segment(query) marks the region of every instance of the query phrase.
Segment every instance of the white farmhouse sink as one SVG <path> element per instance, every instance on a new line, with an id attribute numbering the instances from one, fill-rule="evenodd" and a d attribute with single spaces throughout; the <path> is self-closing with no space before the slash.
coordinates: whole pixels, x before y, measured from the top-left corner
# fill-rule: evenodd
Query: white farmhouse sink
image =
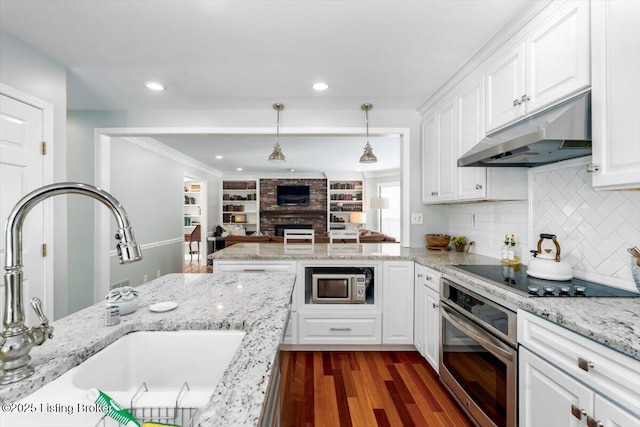
<path id="1" fill-rule="evenodd" d="M 149 331 L 135 332 L 124 336 L 58 378 L 19 402 L 36 410 L 17 413 L 3 413 L 3 425 L 21 427 L 66 426 L 94 426 L 102 416 L 81 405 L 92 405 L 86 396 L 88 388 L 98 388 L 126 407 L 175 407 L 177 398 L 185 382 L 189 385 L 189 391 L 182 390 L 178 407 L 202 408 L 206 405 L 243 339 L 245 332 L 228 330 L 208 331 Z M 147 385 L 144 392 L 140 390 L 143 384 Z"/>

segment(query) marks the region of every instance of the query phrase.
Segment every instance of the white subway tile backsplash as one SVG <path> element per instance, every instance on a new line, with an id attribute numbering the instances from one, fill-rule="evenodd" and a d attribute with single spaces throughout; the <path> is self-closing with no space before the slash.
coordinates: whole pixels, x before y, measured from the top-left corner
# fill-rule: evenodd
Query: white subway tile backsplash
<path id="1" fill-rule="evenodd" d="M 529 169 L 530 194 L 529 201 L 458 204 L 450 206 L 449 231 L 450 235 L 463 235 L 476 242 L 473 252 L 499 259 L 505 234 L 515 234 L 522 247 L 523 263 L 527 265 L 530 255 L 528 251 L 535 248 L 541 233 L 557 234 L 562 250 L 562 257 L 571 264 L 576 277 L 631 289 L 635 289 L 631 271 L 631 256 L 626 252 L 626 248 L 640 245 L 640 191 L 597 191 L 592 188 L 590 174 L 586 172 L 586 164 L 592 160 L 588 157 L 536 168 Z M 471 225 L 470 215 L 475 216 L 475 226 Z"/>
<path id="2" fill-rule="evenodd" d="M 640 246 L 640 193 L 632 191 L 595 191 L 591 185 L 591 177 L 585 167 L 592 159 L 582 158 L 531 169 L 529 170 L 531 210 L 531 237 L 534 241 L 541 232 L 556 234 L 566 259 L 572 266 L 576 277 L 600 281 L 634 289 L 631 273 L 630 263 L 626 248 L 633 246 Z"/>

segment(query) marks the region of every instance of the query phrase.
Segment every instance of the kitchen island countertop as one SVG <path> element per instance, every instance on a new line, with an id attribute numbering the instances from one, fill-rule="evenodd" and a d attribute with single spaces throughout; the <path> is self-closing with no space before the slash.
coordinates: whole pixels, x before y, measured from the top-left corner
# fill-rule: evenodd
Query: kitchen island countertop
<path id="1" fill-rule="evenodd" d="M 278 350 L 289 313 L 289 305 L 296 275 L 285 273 L 277 273 L 261 275 L 246 273 L 225 273 L 221 274 L 170 274 L 138 287 L 140 306 L 136 312 L 121 317 L 121 322 L 115 326 L 105 327 L 105 310 L 103 302 L 53 322 L 54 338 L 33 349 L 31 353 L 35 375 L 20 382 L 0 387 L 0 401 L 4 403 L 19 400 L 66 372 L 127 333 L 145 330 L 201 330 L 232 329 L 245 331 L 246 335 L 202 414 L 198 426 L 254 426 L 258 424 Z M 147 307 L 162 301 L 174 301 L 179 304 L 176 309 L 163 313 L 152 313 Z"/>
<path id="2" fill-rule="evenodd" d="M 500 260 L 486 256 L 448 251 L 434 251 L 423 248 L 407 248 L 395 243 L 337 244 L 316 244 L 300 249 L 291 244 L 289 249 L 282 244 L 272 243 L 259 244 L 253 243 L 239 243 L 209 256 L 215 260 L 257 261 L 262 260 L 323 260 L 328 259 L 351 260 L 373 259 L 386 260 L 405 260 L 417 262 L 463 281 L 482 294 L 489 295 L 506 302 L 513 308 L 518 308 L 528 311 L 631 357 L 640 360 L 640 294 L 635 298 L 541 298 L 522 296 L 507 289 L 450 268 L 451 265 L 474 264 L 501 264 Z"/>

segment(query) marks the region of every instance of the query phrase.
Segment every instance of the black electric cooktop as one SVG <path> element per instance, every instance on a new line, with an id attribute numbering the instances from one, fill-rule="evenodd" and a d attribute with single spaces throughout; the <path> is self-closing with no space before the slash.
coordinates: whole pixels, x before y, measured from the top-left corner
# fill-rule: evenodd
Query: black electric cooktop
<path id="1" fill-rule="evenodd" d="M 486 281 L 493 282 L 503 287 L 507 287 L 523 295 L 546 297 L 640 297 L 640 294 L 575 278 L 567 281 L 544 280 L 527 276 L 526 266 L 488 265 L 455 265 L 451 267 L 477 277 Z"/>

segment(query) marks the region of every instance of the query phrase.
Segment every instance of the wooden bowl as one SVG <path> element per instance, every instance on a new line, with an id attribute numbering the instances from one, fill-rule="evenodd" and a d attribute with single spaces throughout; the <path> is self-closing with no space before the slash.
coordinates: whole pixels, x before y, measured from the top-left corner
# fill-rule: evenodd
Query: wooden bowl
<path id="1" fill-rule="evenodd" d="M 426 234 L 425 237 L 427 243 L 427 247 L 445 247 L 449 245 L 451 239 L 451 235 L 439 234 Z"/>

